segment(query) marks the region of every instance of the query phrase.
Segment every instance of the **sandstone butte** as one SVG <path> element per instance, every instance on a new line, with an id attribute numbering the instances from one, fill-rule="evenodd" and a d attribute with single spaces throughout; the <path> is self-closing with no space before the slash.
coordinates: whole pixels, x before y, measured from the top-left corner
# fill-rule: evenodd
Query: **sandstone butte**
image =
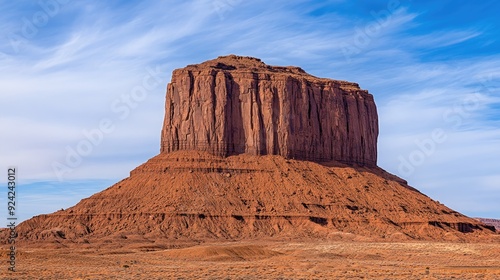
<path id="1" fill-rule="evenodd" d="M 18 226 L 18 242 L 57 247 L 78 244 L 83 247 L 115 247 L 132 246 L 153 249 L 210 241 L 257 240 L 413 240 L 483 241 L 497 239 L 498 235 L 493 227 L 463 215 L 435 201 L 411 187 L 403 180 L 377 167 L 377 152 L 378 120 L 373 96 L 354 83 L 314 77 L 300 68 L 269 66 L 256 58 L 229 55 L 174 71 L 167 90 L 165 118 L 161 136 L 161 153 L 132 171 L 129 177 L 67 209 L 29 219 Z"/>
<path id="2" fill-rule="evenodd" d="M 279 67 L 266 65 L 260 59 L 244 57 L 228 56 L 196 65 L 192 65 L 174 71 L 172 80 L 168 87 L 164 125 L 162 133 L 161 152 L 170 152 L 178 150 L 200 150 L 224 157 L 236 154 L 267 155 L 279 155 L 288 158 L 317 161 L 328 161 L 333 160 L 346 163 L 375 166 L 377 158 L 378 119 L 373 96 L 354 83 L 317 78 L 296 67 Z"/>

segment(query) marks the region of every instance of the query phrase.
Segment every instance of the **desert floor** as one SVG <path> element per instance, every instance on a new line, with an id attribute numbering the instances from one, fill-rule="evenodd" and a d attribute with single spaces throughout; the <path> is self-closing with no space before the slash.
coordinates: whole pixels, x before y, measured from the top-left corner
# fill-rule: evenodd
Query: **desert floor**
<path id="1" fill-rule="evenodd" d="M 372 242 L 323 242 L 309 242 L 239 242 L 206 244 L 183 248 L 148 251 L 144 248 L 130 249 L 104 249 L 106 247 L 81 249 L 39 249 L 19 248 L 16 266 L 17 272 L 12 273 L 7 270 L 7 256 L 0 272 L 0 279 L 500 279 L 500 243 L 445 243 L 423 242 L 390 243 Z M 2 249 L 2 256 L 6 256 L 8 251 Z"/>

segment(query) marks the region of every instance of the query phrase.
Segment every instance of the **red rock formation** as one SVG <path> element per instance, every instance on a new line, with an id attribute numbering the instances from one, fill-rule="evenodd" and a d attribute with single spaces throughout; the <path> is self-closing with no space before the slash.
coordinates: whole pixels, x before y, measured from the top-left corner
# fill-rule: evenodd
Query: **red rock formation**
<path id="1" fill-rule="evenodd" d="M 145 244 L 150 248 L 161 248 L 165 243 L 272 238 L 284 240 L 332 239 L 381 240 L 413 240 L 488 241 L 494 229 L 454 211 L 411 188 L 402 180 L 376 167 L 356 167 L 335 163 L 321 164 L 309 161 L 289 160 L 277 155 L 257 156 L 242 154 L 225 158 L 194 150 L 159 154 L 133 170 L 130 176 L 107 189 L 83 200 L 73 207 L 47 215 L 40 215 L 22 223 L 16 229 L 19 233 L 18 242 L 55 242 L 61 246 L 68 244 L 80 243 L 84 246 L 97 245 L 116 247 L 137 244 Z"/>
<path id="2" fill-rule="evenodd" d="M 131 172 L 129 177 L 65 210 L 35 217 L 20 224 L 16 229 L 19 234 L 18 241 L 38 245 L 44 240 L 61 247 L 76 243 L 82 246 L 122 246 L 141 243 L 148 248 L 165 248 L 165 243 L 271 238 L 284 239 L 344 239 L 407 240 L 411 239 L 480 241 L 499 236 L 492 227 L 454 211 L 413 189 L 403 180 L 376 167 L 377 114 L 372 96 L 352 83 L 315 78 L 296 67 L 269 67 L 257 59 L 230 56 L 175 71 L 168 89 L 165 122 L 162 134 L 162 152 Z M 0 232 L 0 240 L 7 241 L 8 230 Z M 283 158 L 326 160 L 322 163 Z M 356 166 L 351 163 L 360 163 L 366 166 Z"/>
<path id="3" fill-rule="evenodd" d="M 474 218 L 481 222 L 485 224 L 493 227 L 498 231 L 500 231 L 500 219 L 482 218 Z"/>
<path id="4" fill-rule="evenodd" d="M 354 83 L 318 78 L 308 74 L 298 67 L 286 67 L 268 66 L 256 58 L 229 55 L 197 65 L 190 65 L 182 69 L 175 70 L 167 92 L 165 117 L 161 145 L 161 151 L 166 153 L 178 150 L 200 150 L 223 156 L 245 153 L 256 155 L 272 154 L 291 158 L 318 161 L 328 161 L 333 160 L 364 165 L 376 165 L 377 153 L 378 120 L 374 97 Z"/>

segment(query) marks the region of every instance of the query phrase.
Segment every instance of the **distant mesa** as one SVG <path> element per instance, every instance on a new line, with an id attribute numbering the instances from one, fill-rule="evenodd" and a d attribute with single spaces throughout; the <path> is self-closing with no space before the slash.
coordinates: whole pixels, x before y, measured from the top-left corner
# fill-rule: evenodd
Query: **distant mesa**
<path id="1" fill-rule="evenodd" d="M 169 248 L 210 241 L 270 239 L 277 240 L 433 240 L 474 241 L 499 240 L 494 227 L 463 215 L 433 200 L 409 186 L 407 182 L 377 167 L 378 118 L 373 96 L 354 83 L 314 77 L 298 67 L 269 66 L 256 58 L 229 55 L 174 71 L 167 90 L 164 122 L 161 135 L 161 153 L 131 171 L 129 177 L 65 210 L 38 216 L 24 222 L 17 227 L 19 242 L 33 246 L 128 247 L 149 250 Z M 3 231 L 4 238 L 9 232 Z"/>
<path id="2" fill-rule="evenodd" d="M 482 222 L 487 225 L 495 227 L 497 231 L 500 231 L 500 219 L 484 218 L 475 218 L 478 220 L 481 222 Z"/>

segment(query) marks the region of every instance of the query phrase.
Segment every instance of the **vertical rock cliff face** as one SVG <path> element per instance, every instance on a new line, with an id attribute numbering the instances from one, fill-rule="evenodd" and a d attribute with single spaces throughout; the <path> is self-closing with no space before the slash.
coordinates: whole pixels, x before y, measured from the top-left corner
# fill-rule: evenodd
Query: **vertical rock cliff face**
<path id="1" fill-rule="evenodd" d="M 462 215 L 418 192 L 403 180 L 376 167 L 377 115 L 373 97 L 353 83 L 316 78 L 295 67 L 269 67 L 256 58 L 229 56 L 174 71 L 166 99 L 166 112 L 162 134 L 161 153 L 132 171 L 129 177 L 67 209 L 35 217 L 16 226 L 18 241 L 39 245 L 42 240 L 57 246 L 88 246 L 121 248 L 125 245 L 135 249 L 156 246 L 163 251 L 165 244 L 226 240 L 254 240 L 271 237 L 283 240 L 342 239 L 360 236 L 382 240 L 488 240 L 483 238 L 498 238 L 494 228 Z M 340 161 L 353 165 L 335 164 L 319 164 L 313 161 Z M 7 243 L 9 231 L 0 231 L 0 239 Z M 257 156 L 266 154 L 282 156 Z"/>
<path id="2" fill-rule="evenodd" d="M 289 158 L 317 161 L 328 161 L 333 160 L 364 165 L 376 165 L 377 155 L 378 118 L 373 96 L 354 83 L 318 78 L 308 74 L 298 67 L 285 67 L 269 66 L 255 58 L 230 55 L 202 63 L 175 70 L 168 86 L 166 101 L 166 110 L 161 143 L 161 152 L 166 153 L 178 150 L 199 150 L 222 156 L 245 153 L 255 155 L 279 155 Z"/>

